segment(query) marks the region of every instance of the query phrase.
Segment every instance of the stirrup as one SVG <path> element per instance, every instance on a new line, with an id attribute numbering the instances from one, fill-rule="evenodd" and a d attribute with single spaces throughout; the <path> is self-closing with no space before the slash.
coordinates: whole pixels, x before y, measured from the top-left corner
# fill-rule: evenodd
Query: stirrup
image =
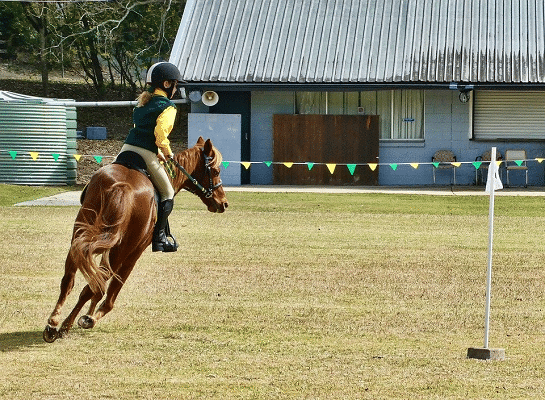
<path id="1" fill-rule="evenodd" d="M 177 251 L 178 245 L 174 237 L 170 235 L 165 234 L 165 231 L 161 231 L 158 236 L 153 238 L 152 245 L 152 252 L 173 252 Z"/>

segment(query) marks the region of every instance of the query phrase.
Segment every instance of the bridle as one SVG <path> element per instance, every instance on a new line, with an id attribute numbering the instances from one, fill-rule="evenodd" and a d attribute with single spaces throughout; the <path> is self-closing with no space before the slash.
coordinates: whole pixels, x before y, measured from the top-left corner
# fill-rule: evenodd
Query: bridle
<path id="1" fill-rule="evenodd" d="M 205 172 L 208 176 L 209 180 L 209 184 L 207 188 L 203 187 L 193 176 L 186 171 L 184 167 L 177 162 L 173 157 L 171 160 L 178 169 L 195 185 L 196 189 L 186 188 L 185 189 L 194 194 L 199 196 L 199 190 L 205 198 L 209 198 L 213 196 L 213 192 L 217 189 L 223 185 L 221 180 L 215 185 L 213 184 L 213 180 L 211 168 L 211 165 L 213 158 L 206 155 L 203 148 L 201 148 L 205 166 Z"/>

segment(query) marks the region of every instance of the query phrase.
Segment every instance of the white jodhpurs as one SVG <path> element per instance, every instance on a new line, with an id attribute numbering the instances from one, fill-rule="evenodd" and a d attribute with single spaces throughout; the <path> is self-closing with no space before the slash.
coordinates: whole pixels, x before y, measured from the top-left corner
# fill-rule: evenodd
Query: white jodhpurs
<path id="1" fill-rule="evenodd" d="M 147 170 L 151 177 L 152 181 L 158 190 L 161 197 L 161 201 L 173 199 L 175 193 L 167 173 L 157 157 L 155 153 L 146 149 L 128 144 L 124 144 L 120 152 L 127 151 L 132 151 L 142 156 L 147 166 Z"/>

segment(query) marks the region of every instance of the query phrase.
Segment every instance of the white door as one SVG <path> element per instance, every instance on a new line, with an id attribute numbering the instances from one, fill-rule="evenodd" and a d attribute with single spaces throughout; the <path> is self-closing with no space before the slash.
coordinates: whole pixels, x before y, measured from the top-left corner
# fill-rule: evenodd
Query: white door
<path id="1" fill-rule="evenodd" d="M 229 162 L 227 168 L 221 166 L 221 178 L 225 186 L 237 186 L 241 185 L 241 114 L 219 114 L 197 113 L 188 113 L 188 144 L 191 148 L 201 135 L 206 141 L 209 137 L 222 154 L 225 163 Z"/>

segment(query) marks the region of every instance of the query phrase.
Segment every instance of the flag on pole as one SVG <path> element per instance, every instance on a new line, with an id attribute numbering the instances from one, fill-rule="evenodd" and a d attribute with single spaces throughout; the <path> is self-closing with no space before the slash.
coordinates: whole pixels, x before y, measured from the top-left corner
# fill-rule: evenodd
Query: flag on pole
<path id="1" fill-rule="evenodd" d="M 499 167 L 497 162 L 492 158 L 488 170 L 488 174 L 486 186 L 485 190 L 488 194 L 492 193 L 492 187 L 494 191 L 503 189 L 503 185 L 499 176 Z M 493 183 L 493 187 L 492 186 Z"/>

